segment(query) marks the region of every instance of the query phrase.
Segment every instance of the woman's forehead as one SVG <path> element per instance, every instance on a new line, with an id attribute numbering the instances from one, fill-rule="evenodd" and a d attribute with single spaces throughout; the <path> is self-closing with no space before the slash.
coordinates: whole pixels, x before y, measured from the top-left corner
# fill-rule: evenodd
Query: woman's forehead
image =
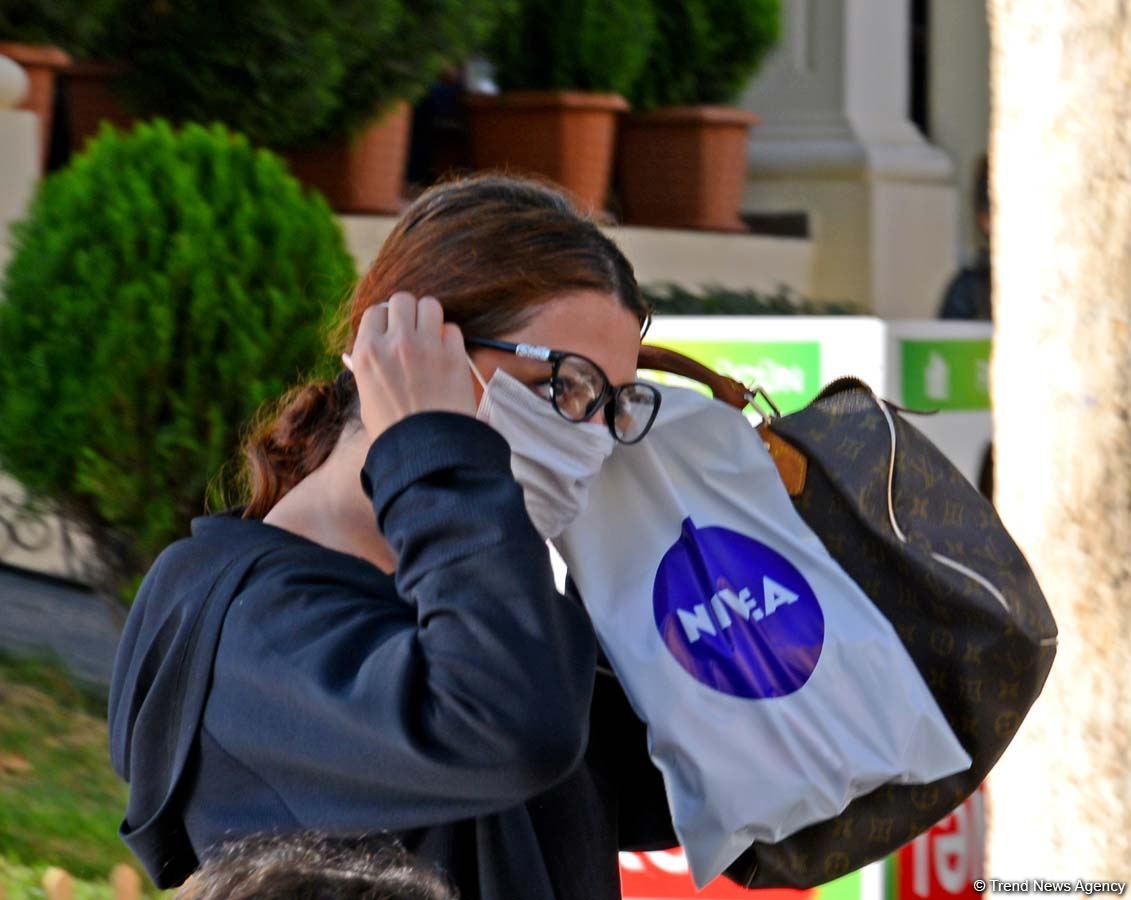
<path id="1" fill-rule="evenodd" d="M 634 380 L 640 341 L 640 325 L 635 313 L 624 307 L 613 294 L 589 290 L 564 294 L 542 305 L 522 328 L 502 336 L 506 340 L 538 344 L 586 356 L 600 366 L 615 384 Z"/>

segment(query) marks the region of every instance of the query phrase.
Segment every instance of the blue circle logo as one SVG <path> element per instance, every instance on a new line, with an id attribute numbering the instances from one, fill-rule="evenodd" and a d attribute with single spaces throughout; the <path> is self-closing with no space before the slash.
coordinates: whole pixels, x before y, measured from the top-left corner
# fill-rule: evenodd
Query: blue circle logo
<path id="1" fill-rule="evenodd" d="M 664 556 L 658 568 L 653 589 L 654 616 L 661 638 L 675 659 L 692 677 L 711 688 L 735 696 L 758 699 L 786 696 L 801 688 L 811 675 L 820 657 L 824 634 L 824 617 L 814 592 L 797 568 L 780 554 L 755 539 L 721 527 L 698 529 L 689 517 L 682 524 L 681 536 Z"/>

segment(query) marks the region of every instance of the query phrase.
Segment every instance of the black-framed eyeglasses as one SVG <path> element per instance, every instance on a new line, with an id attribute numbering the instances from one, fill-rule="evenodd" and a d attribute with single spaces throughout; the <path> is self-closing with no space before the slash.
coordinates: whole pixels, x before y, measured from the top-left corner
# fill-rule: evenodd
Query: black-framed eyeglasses
<path id="1" fill-rule="evenodd" d="M 558 414 L 568 421 L 576 423 L 587 421 L 603 408 L 606 422 L 614 439 L 623 444 L 635 444 L 643 438 L 653 425 L 660 406 L 661 396 L 657 388 L 639 381 L 613 387 L 604 371 L 597 364 L 582 355 L 537 345 L 484 338 L 465 338 L 466 344 L 510 352 L 521 358 L 540 361 L 552 365 L 551 374 L 547 382 L 549 399 Z"/>

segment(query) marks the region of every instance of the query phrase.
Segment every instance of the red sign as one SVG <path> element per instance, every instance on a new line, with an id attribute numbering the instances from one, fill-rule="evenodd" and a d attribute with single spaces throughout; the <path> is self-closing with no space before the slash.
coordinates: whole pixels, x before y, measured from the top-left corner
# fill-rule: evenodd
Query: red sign
<path id="1" fill-rule="evenodd" d="M 812 890 L 766 889 L 754 891 L 743 889 L 729 880 L 721 877 L 712 882 L 699 893 L 695 889 L 683 850 L 678 848 L 669 851 L 630 853 L 620 853 L 620 868 L 624 900 L 737 900 L 809 900 L 816 893 Z"/>
<path id="2" fill-rule="evenodd" d="M 984 877 L 985 819 L 985 790 L 983 785 L 960 806 L 926 832 L 899 850 L 896 859 L 896 900 L 978 900 L 981 895 L 973 889 L 972 881 Z"/>

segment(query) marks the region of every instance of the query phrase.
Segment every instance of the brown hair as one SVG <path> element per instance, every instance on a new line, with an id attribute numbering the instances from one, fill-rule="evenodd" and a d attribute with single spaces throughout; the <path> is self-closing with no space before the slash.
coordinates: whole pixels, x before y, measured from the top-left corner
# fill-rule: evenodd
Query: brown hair
<path id="1" fill-rule="evenodd" d="M 632 267 L 616 245 L 554 188 L 540 182 L 497 175 L 484 175 L 441 184 L 426 191 L 405 211 L 343 309 L 331 339 L 333 357 L 351 349 L 363 311 L 400 290 L 437 297 L 444 309 L 446 321 L 456 323 L 467 336 L 497 337 L 522 327 L 542 304 L 567 291 L 588 289 L 611 293 L 646 325 L 649 310 L 638 289 Z M 311 382 L 290 390 L 266 412 L 245 443 L 245 483 L 250 497 L 243 516 L 261 519 L 292 487 L 324 463 L 348 423 L 358 417 L 356 392 L 347 371 L 334 382 Z"/>

